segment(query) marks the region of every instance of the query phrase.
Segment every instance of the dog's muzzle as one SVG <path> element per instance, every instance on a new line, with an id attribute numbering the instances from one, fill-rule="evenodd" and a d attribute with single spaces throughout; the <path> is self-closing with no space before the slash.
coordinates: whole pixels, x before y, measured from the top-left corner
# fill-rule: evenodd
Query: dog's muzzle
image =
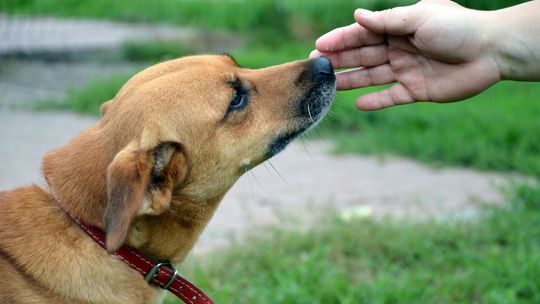
<path id="1" fill-rule="evenodd" d="M 303 96 L 298 104 L 297 114 L 296 115 L 301 121 L 297 128 L 290 131 L 275 138 L 271 143 L 268 149 L 267 157 L 270 158 L 283 150 L 292 140 L 305 131 L 315 126 L 326 114 L 329 110 L 336 91 L 335 80 L 336 80 L 333 67 L 329 59 L 325 57 L 318 57 L 308 61 L 308 67 L 298 76 L 297 84 L 302 85 L 308 85 L 309 89 Z"/>
<path id="2" fill-rule="evenodd" d="M 335 95 L 335 80 L 336 80 L 333 67 L 329 59 L 325 57 L 318 57 L 310 61 L 309 71 L 313 80 L 313 86 L 304 97 L 300 103 L 302 114 L 310 119 L 310 124 L 317 124 L 323 116 L 328 112 L 332 101 Z"/>

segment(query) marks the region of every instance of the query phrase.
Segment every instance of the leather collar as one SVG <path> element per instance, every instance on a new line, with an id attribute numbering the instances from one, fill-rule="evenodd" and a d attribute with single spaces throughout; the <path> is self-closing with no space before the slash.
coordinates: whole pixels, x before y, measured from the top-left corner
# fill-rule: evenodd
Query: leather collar
<path id="1" fill-rule="evenodd" d="M 114 254 L 134 270 L 138 271 L 149 284 L 159 287 L 170 292 L 187 304 L 215 304 L 206 294 L 193 284 L 178 274 L 177 270 L 169 262 L 158 262 L 150 258 L 135 248 L 123 245 Z M 104 232 L 98 228 L 87 225 L 72 216 L 64 210 L 65 213 L 93 240 L 104 249 L 106 249 L 106 237 Z M 53 191 L 53 196 L 62 210 L 63 209 L 59 202 L 58 198 Z"/>

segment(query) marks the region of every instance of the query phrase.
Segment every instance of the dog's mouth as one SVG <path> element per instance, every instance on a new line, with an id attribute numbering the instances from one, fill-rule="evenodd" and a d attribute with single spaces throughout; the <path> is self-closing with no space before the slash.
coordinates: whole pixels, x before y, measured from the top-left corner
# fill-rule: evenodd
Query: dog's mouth
<path id="1" fill-rule="evenodd" d="M 304 128 L 288 133 L 279 136 L 272 141 L 268 149 L 267 156 L 268 159 L 272 157 L 285 149 L 286 146 L 294 139 L 306 130 L 307 130 L 307 128 Z"/>
<path id="2" fill-rule="evenodd" d="M 330 80 L 315 86 L 305 94 L 299 104 L 301 116 L 308 119 L 306 130 L 311 128 L 317 125 L 328 112 L 336 92 L 335 83 L 335 76 L 333 76 Z"/>
<path id="3" fill-rule="evenodd" d="M 325 75 L 322 79 L 318 79 L 316 83 L 302 98 L 298 103 L 299 107 L 297 110 L 298 115 L 295 116 L 297 127 L 277 136 L 271 141 L 267 151 L 267 158 L 270 158 L 284 150 L 289 143 L 301 134 L 317 125 L 328 112 L 329 110 L 336 91 L 335 84 L 335 77 L 333 73 Z"/>

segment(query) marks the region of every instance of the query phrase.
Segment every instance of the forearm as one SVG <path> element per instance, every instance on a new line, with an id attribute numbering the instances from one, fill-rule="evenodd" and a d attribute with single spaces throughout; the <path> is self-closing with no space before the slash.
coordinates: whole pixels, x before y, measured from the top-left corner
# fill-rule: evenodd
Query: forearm
<path id="1" fill-rule="evenodd" d="M 486 12 L 488 34 L 489 48 L 499 68 L 501 79 L 529 81 L 540 81 L 540 0 L 535 0 L 515 6 L 491 12 Z"/>

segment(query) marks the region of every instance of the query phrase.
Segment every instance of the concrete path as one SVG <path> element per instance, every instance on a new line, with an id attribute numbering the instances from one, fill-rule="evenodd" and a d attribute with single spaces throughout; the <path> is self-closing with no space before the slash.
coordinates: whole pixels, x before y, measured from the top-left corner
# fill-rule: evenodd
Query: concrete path
<path id="1" fill-rule="evenodd" d="M 59 101 L 65 97 L 68 90 L 81 88 L 92 80 L 104 80 L 113 75 L 130 75 L 144 68 L 145 64 L 137 64 L 125 62 L 102 62 L 86 61 L 46 62 L 35 60 L 23 61 L 25 60 L 2 60 L 0 63 L 0 109 L 5 111 L 14 108 L 26 108 L 37 102 L 47 100 Z"/>
<path id="2" fill-rule="evenodd" d="M 229 34 L 219 33 L 212 33 L 199 29 L 173 26 L 162 24 L 134 24 L 101 20 L 61 19 L 57 18 L 9 16 L 0 14 L 0 55 L 15 53 L 19 54 L 68 53 L 72 54 L 114 49 L 119 48 L 125 41 L 142 40 L 172 40 L 182 42 L 186 45 L 190 45 L 188 49 L 227 50 L 236 46 L 240 43 L 240 39 Z"/>

